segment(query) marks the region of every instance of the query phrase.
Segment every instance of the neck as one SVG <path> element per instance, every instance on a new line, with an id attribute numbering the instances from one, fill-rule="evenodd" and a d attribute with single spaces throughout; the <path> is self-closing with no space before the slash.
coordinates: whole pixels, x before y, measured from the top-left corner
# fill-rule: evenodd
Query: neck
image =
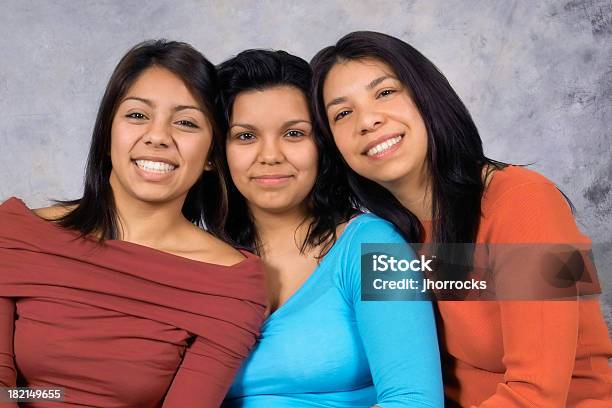
<path id="1" fill-rule="evenodd" d="M 297 243 L 298 249 L 305 236 L 305 230 L 308 225 L 304 221 L 309 217 L 307 212 L 303 207 L 295 208 L 279 213 L 267 211 L 263 209 L 250 207 L 256 230 L 262 245 L 262 257 L 265 257 L 265 252 L 269 253 L 271 248 L 286 248 Z"/>
<path id="2" fill-rule="evenodd" d="M 420 221 L 432 219 L 432 196 L 430 178 L 424 174 L 404 179 L 385 186 L 401 204 L 416 216 Z"/>
<path id="3" fill-rule="evenodd" d="M 163 203 L 156 202 L 152 203 L 138 200 L 118 192 L 113 191 L 118 220 L 120 239 L 138 244 L 155 248 L 163 247 L 165 243 L 173 239 L 181 228 L 190 225 L 189 221 L 183 216 L 181 211 L 185 197 Z"/>

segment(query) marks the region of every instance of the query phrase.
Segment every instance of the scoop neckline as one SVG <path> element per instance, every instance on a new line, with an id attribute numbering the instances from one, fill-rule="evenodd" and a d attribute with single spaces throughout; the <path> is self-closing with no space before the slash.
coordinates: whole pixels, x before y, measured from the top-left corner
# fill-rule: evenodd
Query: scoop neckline
<path id="1" fill-rule="evenodd" d="M 339 246 L 338 244 L 346 239 L 347 233 L 354 228 L 355 222 L 356 220 L 369 213 L 360 213 L 351 218 L 347 223 L 341 234 L 337 238 L 335 242 L 321 261 L 308 277 L 285 302 L 268 316 L 264 322 L 265 325 L 274 320 L 280 315 L 290 313 L 292 305 L 298 301 L 309 288 L 315 284 L 322 272 L 323 266 L 328 263 L 327 259 L 331 257 L 332 253 L 336 252 Z"/>
<path id="2" fill-rule="evenodd" d="M 103 244 L 111 244 L 119 247 L 122 246 L 130 247 L 135 250 L 150 252 L 159 256 L 163 256 L 183 262 L 199 265 L 205 265 L 218 268 L 233 268 L 243 266 L 246 262 L 250 262 L 257 258 L 257 256 L 243 249 L 236 249 L 245 257 L 240 261 L 231 265 L 225 265 L 202 261 L 189 258 L 143 245 L 127 241 L 116 239 L 106 239 Z M 97 244 L 95 240 L 90 237 L 80 237 L 77 231 L 63 228 L 39 216 L 30 209 L 22 199 L 13 196 L 6 200 L 2 205 L 14 203 L 20 208 L 25 215 L 34 221 L 57 233 L 62 233 L 72 235 L 76 238 L 79 237 L 90 243 Z"/>

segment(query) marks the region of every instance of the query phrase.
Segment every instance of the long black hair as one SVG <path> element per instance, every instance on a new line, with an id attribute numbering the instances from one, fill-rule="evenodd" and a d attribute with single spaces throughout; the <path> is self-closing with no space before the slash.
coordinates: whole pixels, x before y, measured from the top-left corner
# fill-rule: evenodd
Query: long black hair
<path id="1" fill-rule="evenodd" d="M 315 119 L 325 139 L 333 141 L 323 98 L 323 90 L 326 78 L 332 67 L 339 62 L 369 58 L 384 62 L 393 69 L 398 78 L 408 90 L 426 125 L 428 146 L 426 163 L 431 178 L 432 210 L 433 224 L 432 239 L 434 243 L 474 243 L 480 222 L 482 197 L 488 175 L 483 178 L 482 170 L 488 165 L 490 169 L 502 168 L 506 164 L 487 158 L 484 154 L 481 138 L 469 112 L 446 78 L 431 61 L 410 45 L 394 37 L 377 32 L 359 31 L 344 36 L 333 46 L 326 47 L 316 54 L 310 63 L 313 69 L 312 103 Z M 376 183 L 361 176 L 348 168 L 348 180 L 353 192 L 362 206 L 393 223 L 408 242 L 420 242 L 424 239 L 423 228 L 419 220 L 384 188 Z M 466 273 L 467 269 L 460 270 L 451 268 L 454 278 Z M 336 147 L 336 155 L 341 155 Z"/>
<path id="2" fill-rule="evenodd" d="M 311 80 L 311 69 L 306 61 L 283 51 L 261 50 L 246 50 L 217 66 L 220 89 L 219 105 L 223 116 L 223 131 L 227 133 L 235 99 L 240 93 L 252 90 L 261 90 L 281 86 L 290 86 L 300 90 L 309 100 Z M 335 161 L 329 153 L 333 148 L 333 142 L 320 136 L 320 132 L 313 126 L 314 139 L 318 152 L 318 171 L 314 186 L 305 199 L 311 220 L 304 240 L 300 245 L 300 250 L 321 245 L 322 249 L 319 256 L 323 256 L 335 242 L 337 225 L 348 220 L 356 211 L 352 201 L 347 179 L 340 162 Z M 230 177 L 226 177 L 229 205 L 227 221 L 224 226 L 222 233 L 234 244 L 260 253 L 260 243 L 253 219 L 245 199 L 240 193 Z M 230 174 L 225 160 L 225 174 Z"/>
<path id="3" fill-rule="evenodd" d="M 182 80 L 201 106 L 212 126 L 213 132 L 213 141 L 208 157 L 216 171 L 205 172 L 188 193 L 182 209 L 183 215 L 190 221 L 198 225 L 222 225 L 227 209 L 227 198 L 223 178 L 220 149 L 223 138 L 217 120 L 218 115 L 216 101 L 218 90 L 215 67 L 203 55 L 188 44 L 181 42 L 161 40 L 149 40 L 136 45 L 124 55 L 112 74 L 101 101 L 93 131 L 86 169 L 83 196 L 75 200 L 57 202 L 74 208 L 55 221 L 63 227 L 79 231 L 82 236 L 95 235 L 102 241 L 106 239 L 116 239 L 120 235 L 115 204 L 109 180 L 112 167 L 110 155 L 112 122 L 120 101 L 130 87 L 145 70 L 155 66 L 167 69 Z"/>

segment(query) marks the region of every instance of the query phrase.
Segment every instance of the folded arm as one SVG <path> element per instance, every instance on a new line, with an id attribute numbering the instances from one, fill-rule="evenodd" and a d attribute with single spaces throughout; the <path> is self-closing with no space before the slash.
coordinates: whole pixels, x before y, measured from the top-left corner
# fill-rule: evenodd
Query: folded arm
<path id="1" fill-rule="evenodd" d="M 164 408 L 201 407 L 205 408 L 220 406 L 243 360 L 248 354 L 255 343 L 258 333 L 230 322 L 225 322 L 222 326 L 215 328 L 217 336 L 222 333 L 227 342 L 213 341 L 203 336 L 197 336 L 187 349 L 180 366 L 166 395 L 163 406 Z M 258 327 L 263 317 L 264 306 L 252 304 L 243 300 L 241 305 L 236 305 L 237 309 L 242 307 L 255 308 L 258 312 L 252 316 L 260 316 L 253 326 Z"/>

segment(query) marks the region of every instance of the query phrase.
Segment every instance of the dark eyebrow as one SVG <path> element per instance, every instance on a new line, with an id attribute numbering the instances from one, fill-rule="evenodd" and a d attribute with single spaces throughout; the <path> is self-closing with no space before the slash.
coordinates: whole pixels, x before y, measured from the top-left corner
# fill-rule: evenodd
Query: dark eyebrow
<path id="1" fill-rule="evenodd" d="M 311 121 L 310 121 L 303 119 L 297 119 L 295 120 L 291 120 L 284 123 L 283 127 L 289 127 L 295 125 L 299 123 L 304 123 L 310 125 L 311 125 Z"/>
<path id="2" fill-rule="evenodd" d="M 396 78 L 389 75 L 383 75 L 371 81 L 366 87 L 366 89 L 371 90 L 375 87 L 381 83 L 385 80 L 390 78 L 392 79 L 396 79 Z"/>
<path id="3" fill-rule="evenodd" d="M 285 128 L 290 127 L 299 123 L 304 123 L 310 125 L 312 125 L 311 121 L 310 121 L 303 119 L 296 119 L 294 120 L 290 120 L 285 122 L 282 127 Z M 256 126 L 244 123 L 235 123 L 230 125 L 230 130 L 234 127 L 241 127 L 249 130 L 253 130 L 253 131 L 257 129 Z"/>
<path id="4" fill-rule="evenodd" d="M 203 113 L 205 112 L 200 108 L 196 106 L 188 105 L 179 105 L 174 107 L 174 111 L 177 112 L 183 110 L 190 109 L 197 110 Z"/>
<path id="5" fill-rule="evenodd" d="M 154 102 L 148 99 L 134 96 L 128 96 L 121 101 L 121 103 L 127 100 L 136 100 L 144 103 L 148 105 L 152 107 L 156 106 Z M 196 106 L 188 105 L 178 105 L 172 108 L 176 112 L 188 109 L 192 109 L 197 110 L 203 113 L 205 112 L 200 108 Z"/>
<path id="6" fill-rule="evenodd" d="M 366 89 L 371 90 L 378 85 L 387 79 L 393 79 L 397 80 L 398 79 L 394 77 L 389 75 L 383 75 L 373 80 L 368 84 L 366 85 Z M 343 103 L 347 101 L 347 97 L 339 97 L 330 101 L 326 106 L 326 110 L 328 110 L 331 106 L 336 105 Z"/>
<path id="7" fill-rule="evenodd" d="M 155 105 L 151 100 L 143 98 L 132 96 L 127 96 L 129 97 L 125 97 L 121 102 L 122 103 L 128 100 L 136 100 L 144 103 L 152 107 Z"/>
<path id="8" fill-rule="evenodd" d="M 252 126 L 253 125 L 239 123 L 235 123 L 230 125 L 230 129 L 232 129 L 234 127 L 240 127 L 251 130 L 256 130 L 256 127 Z"/>
<path id="9" fill-rule="evenodd" d="M 336 105 L 343 103 L 347 101 L 347 98 L 345 97 L 339 97 L 330 101 L 326 106 L 326 110 L 328 110 L 331 106 Z"/>

